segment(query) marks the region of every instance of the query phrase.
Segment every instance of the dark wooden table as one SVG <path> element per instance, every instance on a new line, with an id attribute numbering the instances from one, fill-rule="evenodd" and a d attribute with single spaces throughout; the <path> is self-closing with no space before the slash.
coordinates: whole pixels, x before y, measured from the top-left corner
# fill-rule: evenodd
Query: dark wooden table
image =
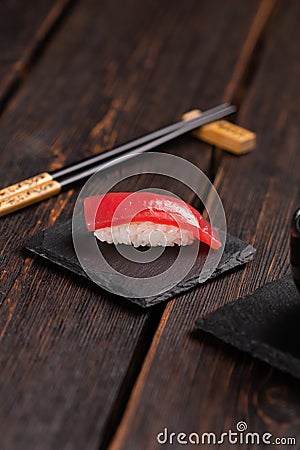
<path id="1" fill-rule="evenodd" d="M 300 51 L 300 3 L 296 0 L 184 0 L 126 0 L 25 0 L 2 0 L 0 17 L 0 167 L 1 187 L 44 170 L 52 170 L 180 119 L 182 113 L 194 107 L 205 108 L 223 101 L 232 101 L 240 107 L 236 120 L 242 125 L 257 132 L 258 144 L 254 153 L 238 158 L 216 150 L 187 136 L 173 144 L 174 152 L 197 164 L 214 181 L 225 207 L 229 232 L 257 247 L 255 259 L 244 268 L 146 312 L 110 298 L 85 282 L 29 256 L 23 249 L 26 241 L 39 230 L 70 218 L 79 188 L 0 220 L 1 258 L 0 313 L 0 450 L 87 450 L 112 449 L 141 450 L 161 448 L 155 437 L 166 427 L 173 432 L 222 432 L 234 428 L 239 420 L 245 420 L 252 431 L 269 432 L 277 436 L 297 436 L 300 449 L 300 390 L 298 381 L 211 338 L 193 336 L 197 318 L 287 273 L 289 265 L 288 250 L 289 221 L 293 210 L 300 202 Z M 258 447 L 241 445 L 242 449 Z M 178 443 L 169 448 L 182 448 Z"/>

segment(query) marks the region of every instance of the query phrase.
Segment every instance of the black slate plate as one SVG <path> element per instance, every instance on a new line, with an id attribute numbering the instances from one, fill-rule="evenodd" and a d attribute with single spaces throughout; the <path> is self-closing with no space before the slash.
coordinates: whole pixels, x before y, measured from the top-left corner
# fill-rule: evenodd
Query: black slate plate
<path id="1" fill-rule="evenodd" d="M 34 253 L 83 277 L 88 278 L 78 261 L 73 246 L 71 230 L 71 221 L 61 224 L 57 224 L 43 232 L 41 232 L 31 238 L 26 247 Z M 184 280 L 179 283 L 165 292 L 156 296 L 144 298 L 131 298 L 124 294 L 127 299 L 144 307 L 148 307 L 165 300 L 169 299 L 198 285 L 202 282 L 199 276 L 208 252 L 208 246 L 201 244 L 196 262 Z M 255 249 L 250 245 L 245 244 L 237 238 L 227 235 L 227 239 L 224 252 L 217 268 L 211 278 L 218 276 L 227 271 L 243 264 L 252 259 Z M 126 264 L 126 273 L 132 274 L 136 276 L 147 277 L 164 272 L 170 265 L 178 253 L 178 247 L 168 247 L 163 253 L 153 264 Z M 121 272 L 124 270 L 124 262 L 113 245 L 98 243 L 101 248 L 102 252 L 113 267 Z M 107 287 L 116 280 L 108 277 L 107 282 Z M 127 287 L 125 282 L 124 286 L 119 287 L 125 294 Z M 94 236 L 90 234 L 85 239 L 94 241 Z"/>
<path id="2" fill-rule="evenodd" d="M 296 377 L 300 378 L 300 353 L 299 334 L 300 312 L 300 296 L 290 275 L 273 282 L 267 284 L 250 295 L 233 302 L 202 318 L 197 321 L 197 327 L 202 330 L 211 334 L 229 344 L 252 355 L 275 367 Z"/>

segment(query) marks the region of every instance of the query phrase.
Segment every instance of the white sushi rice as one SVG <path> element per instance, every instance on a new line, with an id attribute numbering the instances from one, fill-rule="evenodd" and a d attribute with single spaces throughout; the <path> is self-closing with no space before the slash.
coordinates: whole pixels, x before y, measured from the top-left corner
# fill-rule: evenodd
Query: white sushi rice
<path id="1" fill-rule="evenodd" d="M 151 222 L 144 222 L 142 223 L 133 223 L 121 225 L 99 229 L 94 232 L 94 236 L 102 242 L 131 245 L 135 247 L 144 246 L 173 246 L 176 244 L 182 246 L 190 245 L 194 242 L 195 238 L 192 232 L 181 229 L 171 225 L 156 224 Z"/>

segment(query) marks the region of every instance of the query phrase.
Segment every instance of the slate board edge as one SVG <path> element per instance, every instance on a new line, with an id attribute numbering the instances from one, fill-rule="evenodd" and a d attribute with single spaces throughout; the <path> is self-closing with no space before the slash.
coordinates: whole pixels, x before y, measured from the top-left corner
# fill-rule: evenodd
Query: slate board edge
<path id="1" fill-rule="evenodd" d="M 233 301 L 202 318 L 201 318 L 196 321 L 196 327 L 200 330 L 212 336 L 219 341 L 231 346 L 251 356 L 252 357 L 270 365 L 275 368 L 296 378 L 300 379 L 300 360 L 289 353 L 285 353 L 274 347 L 254 339 L 249 339 L 243 331 L 237 332 L 233 335 L 230 333 L 226 333 L 226 328 L 224 327 L 223 332 L 216 334 L 215 329 L 213 329 L 210 323 L 206 321 L 217 312 L 221 313 L 223 309 L 233 307 L 237 301 L 244 301 L 256 292 L 265 288 L 266 286 L 274 284 L 282 279 L 286 278 L 286 276 L 274 281 L 269 282 L 259 288 L 252 293 Z M 234 336 L 239 338 L 239 342 L 233 341 Z M 295 366 L 299 366 L 299 370 L 295 370 Z M 267 356 L 271 354 L 273 358 Z M 293 364 L 288 364 L 289 362 Z"/>
<path id="2" fill-rule="evenodd" d="M 251 339 L 246 342 L 246 338 L 243 334 L 237 335 L 240 339 L 240 343 L 233 342 L 228 336 L 220 334 L 216 335 L 213 330 L 201 323 L 201 319 L 197 321 L 197 328 L 209 334 L 219 341 L 224 343 L 245 353 L 250 355 L 252 357 L 270 365 L 275 368 L 285 373 L 292 375 L 297 378 L 300 378 L 300 371 L 294 370 L 291 366 L 288 370 L 286 362 L 285 353 L 278 350 L 266 344 L 263 345 L 261 342 Z M 276 352 L 277 360 L 270 359 L 265 355 L 269 352 L 270 353 Z M 299 360 L 290 355 L 289 358 L 292 362 L 300 364 Z M 265 352 L 262 352 L 261 348 L 257 346 L 265 348 Z"/>
<path id="3" fill-rule="evenodd" d="M 134 303 L 143 308 L 147 308 L 171 299 L 196 287 L 204 283 L 204 282 L 197 281 L 198 276 L 190 279 L 183 285 L 180 283 L 173 288 L 160 295 L 148 298 L 137 298 L 127 297 L 126 300 Z M 245 264 L 251 260 L 257 250 L 252 245 L 248 244 L 241 250 L 231 255 L 227 260 L 223 262 L 222 266 L 218 267 L 212 275 L 205 282 L 209 282 L 209 281 L 225 272 L 229 272 L 235 268 Z M 56 255 L 58 260 L 54 261 L 47 250 L 42 246 L 44 234 L 48 229 L 34 235 L 27 243 L 25 248 L 39 257 L 48 261 L 55 266 L 57 265 L 68 271 L 74 272 L 72 269 L 72 265 L 69 265 L 65 258 L 63 263 L 59 261 L 59 255 Z M 75 274 L 91 281 L 87 274 L 81 268 L 80 273 Z M 110 294 L 110 292 L 99 286 L 98 287 L 106 293 Z M 231 261 L 229 268 L 227 264 Z M 126 297 L 119 296 L 121 299 Z"/>
<path id="4" fill-rule="evenodd" d="M 43 248 L 43 254 L 39 253 L 38 248 L 33 248 L 32 244 L 36 243 L 34 237 L 28 241 L 25 248 L 32 253 L 43 260 L 50 262 L 53 267 L 58 266 L 62 268 L 65 271 L 70 274 L 74 274 L 71 264 L 67 268 L 68 264 L 65 259 L 63 264 L 58 260 L 54 262 L 52 258 L 47 255 L 47 251 Z M 145 299 L 126 298 L 126 301 L 132 302 L 139 306 L 139 307 L 146 308 L 153 305 L 148 305 Z M 97 287 L 108 295 L 112 294 L 104 289 L 103 289 L 92 281 L 82 269 L 81 273 L 76 273 L 75 276 L 83 278 L 88 281 L 92 283 Z M 121 298 L 125 298 L 120 296 L 119 296 Z"/>

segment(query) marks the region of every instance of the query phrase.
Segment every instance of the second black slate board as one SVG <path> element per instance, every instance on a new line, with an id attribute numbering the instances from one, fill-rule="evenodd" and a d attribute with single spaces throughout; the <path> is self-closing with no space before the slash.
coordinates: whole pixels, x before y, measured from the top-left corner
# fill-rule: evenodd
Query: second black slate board
<path id="1" fill-rule="evenodd" d="M 37 234 L 27 244 L 27 249 L 48 260 L 71 271 L 77 275 L 88 278 L 78 261 L 73 245 L 71 232 L 72 226 L 71 221 L 65 223 L 57 224 L 44 231 Z M 169 299 L 194 287 L 200 284 L 199 276 L 208 251 L 208 247 L 201 244 L 199 254 L 193 268 L 185 279 L 169 290 L 160 295 L 144 298 L 125 298 L 143 307 L 148 307 Z M 251 260 L 255 252 L 253 247 L 244 243 L 237 238 L 227 235 L 227 238 L 224 252 L 218 266 L 211 278 L 218 276 L 227 271 L 244 264 Z M 155 265 L 155 271 L 163 271 L 168 267 L 172 254 L 177 251 L 175 247 L 170 247 L 165 250 L 163 254 L 157 261 Z M 110 258 L 110 263 L 115 265 L 118 268 L 120 256 L 115 250 L 113 245 L 105 244 L 101 244 L 103 252 Z M 148 270 L 143 265 L 139 265 L 139 270 Z M 92 235 L 90 239 L 95 239 Z"/>
<path id="2" fill-rule="evenodd" d="M 299 334 L 300 310 L 300 295 L 295 286 L 291 276 L 287 276 L 266 285 L 257 290 L 252 294 L 233 302 L 202 318 L 197 321 L 197 327 L 202 330 L 211 334 L 225 342 L 232 345 L 273 366 L 296 377 L 300 378 L 300 357 Z"/>

